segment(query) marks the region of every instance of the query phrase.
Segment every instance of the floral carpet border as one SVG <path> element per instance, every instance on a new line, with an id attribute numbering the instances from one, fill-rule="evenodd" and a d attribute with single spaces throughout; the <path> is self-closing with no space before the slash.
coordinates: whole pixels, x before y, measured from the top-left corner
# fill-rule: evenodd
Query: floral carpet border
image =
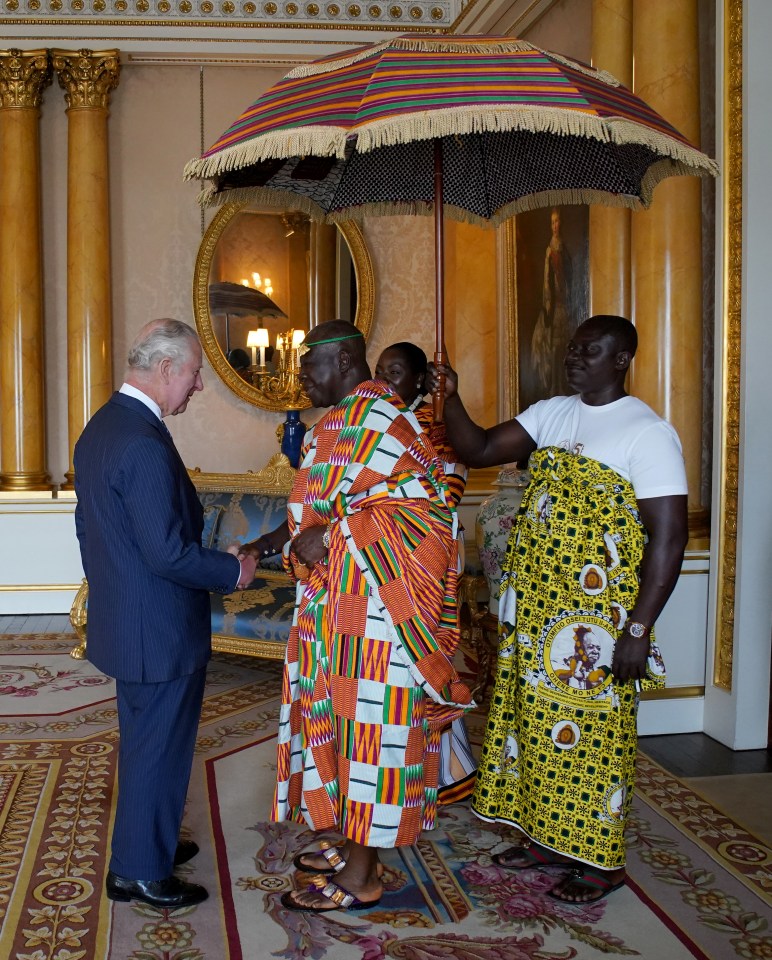
<path id="1" fill-rule="evenodd" d="M 765 844 L 716 808 L 712 803 L 702 797 L 643 753 L 638 753 L 636 791 L 665 818 L 685 834 L 724 868 L 760 897 L 767 905 L 772 905 L 772 850 Z"/>

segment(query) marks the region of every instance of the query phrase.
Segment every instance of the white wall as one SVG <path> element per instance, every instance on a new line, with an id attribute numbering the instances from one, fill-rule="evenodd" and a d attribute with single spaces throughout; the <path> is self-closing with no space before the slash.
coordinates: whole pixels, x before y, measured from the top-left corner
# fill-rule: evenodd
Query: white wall
<path id="1" fill-rule="evenodd" d="M 772 115 L 769 108 L 769 91 L 772 87 L 772 59 L 769 55 L 769 39 L 772 35 L 772 5 L 766 0 L 745 0 L 743 11 L 743 51 L 744 73 L 743 110 L 743 201 L 741 403 L 739 485 L 733 687 L 731 693 L 708 685 L 706 692 L 705 731 L 735 749 L 763 748 L 767 743 L 770 679 L 770 654 L 772 627 L 772 510 L 769 499 L 772 486 L 772 431 L 769 424 L 772 407 L 772 378 L 769 373 L 772 356 L 772 323 L 769 306 L 772 301 L 771 255 L 772 191 L 769 184 L 770 157 L 772 153 Z"/>

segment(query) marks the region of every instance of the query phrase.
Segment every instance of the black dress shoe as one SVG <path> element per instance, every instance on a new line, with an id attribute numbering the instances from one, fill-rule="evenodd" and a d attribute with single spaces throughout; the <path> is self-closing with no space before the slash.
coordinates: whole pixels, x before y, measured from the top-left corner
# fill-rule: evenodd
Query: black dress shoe
<path id="1" fill-rule="evenodd" d="M 208 898 L 208 892 L 202 886 L 184 881 L 174 875 L 160 880 L 133 880 L 121 877 L 109 870 L 106 880 L 106 894 L 109 899 L 116 901 L 138 900 L 159 909 L 176 909 L 200 903 Z"/>
<path id="2" fill-rule="evenodd" d="M 179 866 L 189 861 L 197 855 L 199 851 L 199 847 L 193 840 L 182 840 L 178 842 L 174 857 L 174 866 Z"/>

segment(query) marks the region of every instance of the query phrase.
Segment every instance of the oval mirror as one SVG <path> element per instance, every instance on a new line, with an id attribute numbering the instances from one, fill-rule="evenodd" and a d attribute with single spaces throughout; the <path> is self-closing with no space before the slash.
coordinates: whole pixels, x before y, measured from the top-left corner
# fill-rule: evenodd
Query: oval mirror
<path id="1" fill-rule="evenodd" d="M 372 264 L 360 228 L 354 223 L 335 225 L 319 224 L 300 212 L 261 208 L 243 202 L 225 205 L 212 220 L 202 240 L 194 271 L 194 313 L 204 353 L 221 380 L 240 398 L 259 407 L 272 410 L 303 409 L 311 405 L 297 384 L 297 347 L 304 333 L 323 320 L 338 318 L 352 321 L 367 338 L 373 320 L 374 288 Z"/>

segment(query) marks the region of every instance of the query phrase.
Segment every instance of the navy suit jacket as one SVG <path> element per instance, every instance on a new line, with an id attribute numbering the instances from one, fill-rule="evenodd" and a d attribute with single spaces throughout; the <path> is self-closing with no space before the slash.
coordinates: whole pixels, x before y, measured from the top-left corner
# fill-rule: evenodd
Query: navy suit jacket
<path id="1" fill-rule="evenodd" d="M 205 666 L 211 654 L 210 592 L 229 593 L 235 589 L 240 574 L 240 562 L 231 554 L 201 547 L 203 510 L 187 471 L 165 427 L 149 408 L 134 398 L 117 392 L 88 422 L 76 445 L 74 455 L 75 487 L 78 499 L 75 518 L 84 571 L 89 583 L 87 651 L 89 659 L 103 672 L 121 681 L 158 682 L 185 676 Z"/>

